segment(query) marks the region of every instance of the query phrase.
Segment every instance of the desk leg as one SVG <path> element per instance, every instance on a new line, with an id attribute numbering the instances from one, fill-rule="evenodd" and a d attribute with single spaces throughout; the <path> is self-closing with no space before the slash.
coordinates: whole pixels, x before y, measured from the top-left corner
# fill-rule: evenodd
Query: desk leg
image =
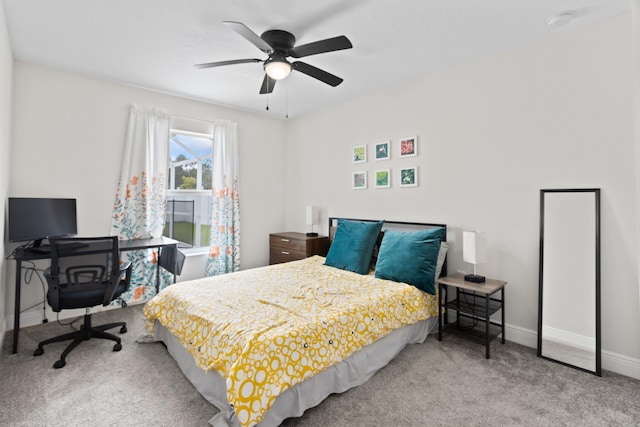
<path id="1" fill-rule="evenodd" d="M 501 304 L 502 304 L 501 308 L 502 322 L 502 335 L 501 344 L 505 344 L 505 293 L 505 288 L 503 287 L 501 293 L 502 291 L 502 299 Z"/>
<path id="2" fill-rule="evenodd" d="M 491 295 L 487 294 L 485 300 L 485 304 L 486 304 L 485 308 L 486 318 L 485 317 L 486 325 L 485 337 L 486 351 L 486 359 L 490 359 L 490 323 L 491 323 L 489 307 L 490 296 Z"/>
<path id="3" fill-rule="evenodd" d="M 20 317 L 21 295 L 21 261 L 16 259 L 15 293 L 14 316 L 13 345 L 12 343 L 12 354 L 16 354 L 18 347 L 18 339 L 20 327 Z"/>
<path id="4" fill-rule="evenodd" d="M 460 295 L 460 290 L 457 286 L 455 289 L 456 293 L 455 295 L 456 301 L 456 328 L 460 329 L 461 326 L 460 321 L 460 299 L 461 293 Z"/>

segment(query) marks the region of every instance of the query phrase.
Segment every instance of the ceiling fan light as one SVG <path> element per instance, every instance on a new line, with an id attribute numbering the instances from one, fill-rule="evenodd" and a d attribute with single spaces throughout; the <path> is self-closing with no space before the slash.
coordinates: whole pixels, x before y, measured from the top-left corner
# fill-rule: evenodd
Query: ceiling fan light
<path id="1" fill-rule="evenodd" d="M 282 61 L 272 61 L 266 63 L 264 67 L 267 75 L 271 78 L 275 80 L 280 80 L 286 78 L 290 74 L 291 70 L 291 66 L 288 62 Z"/>

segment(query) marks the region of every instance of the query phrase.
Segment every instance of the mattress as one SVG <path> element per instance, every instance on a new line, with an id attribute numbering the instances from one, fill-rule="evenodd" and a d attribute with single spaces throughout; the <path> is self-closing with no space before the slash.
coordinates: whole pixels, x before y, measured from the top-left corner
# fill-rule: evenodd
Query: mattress
<path id="1" fill-rule="evenodd" d="M 217 425 L 278 425 L 282 420 L 280 415 L 274 417 L 276 424 L 265 418 L 281 395 L 292 390 L 324 372 L 337 367 L 359 353 L 367 354 L 367 347 L 387 337 L 399 342 L 390 347 L 392 355 L 371 373 L 383 366 L 408 343 L 423 341 L 435 321 L 423 322 L 437 317 L 437 296 L 427 294 L 410 285 L 376 278 L 372 275 L 361 275 L 323 265 L 325 259 L 317 256 L 298 261 L 181 283 L 167 288 L 145 306 L 149 332 L 176 348 L 171 352 L 178 361 L 187 353 L 193 366 L 210 377 L 219 377 L 217 391 L 202 393 L 222 411 L 214 421 Z M 311 387 L 312 396 L 303 398 L 296 413 L 320 402 L 314 396 L 316 387 Z M 346 384 L 319 388 L 334 392 L 357 385 L 347 380 Z M 293 416 L 291 405 L 285 402 L 282 414 L 286 417 Z M 367 373 L 359 372 L 355 381 L 367 381 Z M 185 372 L 199 390 L 198 381 Z M 414 328 L 405 328 L 409 325 L 419 325 Z"/>

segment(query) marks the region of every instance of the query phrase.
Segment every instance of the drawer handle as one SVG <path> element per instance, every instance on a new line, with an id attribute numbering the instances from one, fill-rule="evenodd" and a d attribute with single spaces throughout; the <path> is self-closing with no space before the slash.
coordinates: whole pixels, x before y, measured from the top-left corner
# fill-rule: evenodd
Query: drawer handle
<path id="1" fill-rule="evenodd" d="M 290 255 L 290 253 L 285 251 L 281 251 L 281 254 L 286 255 Z"/>
<path id="2" fill-rule="evenodd" d="M 281 241 L 284 242 L 290 242 L 290 240 L 288 239 L 281 238 Z"/>

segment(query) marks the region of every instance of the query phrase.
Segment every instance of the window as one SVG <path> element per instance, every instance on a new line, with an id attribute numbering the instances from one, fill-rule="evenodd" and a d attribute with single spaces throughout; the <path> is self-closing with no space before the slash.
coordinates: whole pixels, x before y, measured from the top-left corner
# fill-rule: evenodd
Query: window
<path id="1" fill-rule="evenodd" d="M 167 202 L 164 235 L 175 239 L 181 242 L 180 248 L 209 247 L 209 220 L 211 208 L 212 161 L 213 141 L 210 135 L 172 129 L 169 142 L 169 160 Z"/>

